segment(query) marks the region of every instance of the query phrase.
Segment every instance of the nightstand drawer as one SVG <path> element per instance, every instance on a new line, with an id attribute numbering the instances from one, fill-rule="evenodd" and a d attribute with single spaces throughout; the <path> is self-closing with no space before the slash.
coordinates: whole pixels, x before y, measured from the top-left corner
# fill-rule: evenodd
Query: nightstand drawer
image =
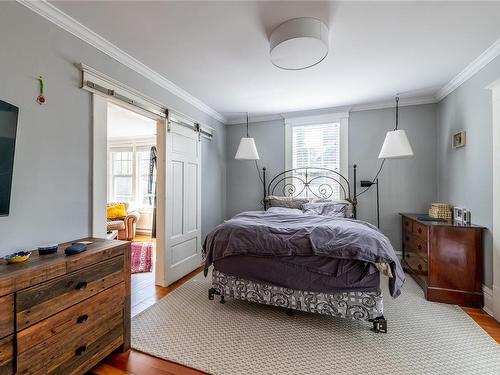
<path id="1" fill-rule="evenodd" d="M 12 294 L 0 297 L 0 339 L 13 333 L 14 329 L 14 295 Z"/>
<path id="2" fill-rule="evenodd" d="M 124 281 L 124 274 L 123 270 L 124 260 L 124 256 L 120 256 L 101 263 L 94 266 L 83 269 L 24 290 L 17 293 L 16 298 L 16 306 L 17 332 L 36 323 L 96 294 L 112 286 Z"/>
<path id="3" fill-rule="evenodd" d="M 13 375 L 13 361 L 14 351 L 13 336 L 9 336 L 0 340 L 0 375 Z"/>

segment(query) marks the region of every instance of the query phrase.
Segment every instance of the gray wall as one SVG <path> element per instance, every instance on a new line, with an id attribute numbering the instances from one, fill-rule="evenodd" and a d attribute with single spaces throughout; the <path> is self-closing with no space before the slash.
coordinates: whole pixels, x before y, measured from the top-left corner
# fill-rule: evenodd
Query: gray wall
<path id="1" fill-rule="evenodd" d="M 20 107 L 16 148 L 10 216 L 0 218 L 0 254 L 46 243 L 64 241 L 86 236 L 90 233 L 91 165 L 91 97 L 89 93 L 79 88 L 80 73 L 74 64 L 85 63 L 157 100 L 202 122 L 215 128 L 215 136 L 212 142 L 203 141 L 203 166 L 202 181 L 204 188 L 202 227 L 203 235 L 224 219 L 225 209 L 225 127 L 202 112 L 153 83 L 17 3 L 11 2 L 0 2 L 0 58 L 0 99 Z M 35 102 L 38 86 L 36 78 L 39 74 L 45 78 L 47 104 L 41 107 Z"/>
<path id="2" fill-rule="evenodd" d="M 381 229 L 390 239 L 396 250 L 401 251 L 401 221 L 398 212 L 415 213 L 426 212 L 436 197 L 436 105 L 430 105 L 409 106 L 400 108 L 400 128 L 406 131 L 414 152 L 414 157 L 407 159 L 387 159 L 379 177 L 380 191 L 380 217 Z M 379 164 L 378 155 L 387 131 L 394 127 L 394 108 L 367 111 L 351 112 L 349 122 L 349 165 L 358 164 L 358 180 L 371 180 L 378 169 Z M 363 219 L 376 225 L 376 191 L 374 187 L 366 193 L 360 196 L 358 200 L 358 218 Z M 358 185 L 358 192 L 363 190 Z"/>
<path id="3" fill-rule="evenodd" d="M 469 209 L 472 215 L 472 222 L 486 227 L 484 242 L 484 282 L 488 287 L 492 286 L 493 279 L 492 238 L 492 201 L 493 197 L 492 184 L 492 110 L 491 91 L 486 89 L 487 85 L 500 78 L 500 57 L 498 57 L 450 94 L 439 103 L 437 113 L 438 121 L 438 152 L 437 156 L 438 172 L 438 196 L 440 201 L 447 202 L 455 206 L 463 206 Z M 453 149 L 451 145 L 452 134 L 462 130 L 466 131 L 467 144 L 464 148 Z"/>
<path id="4" fill-rule="evenodd" d="M 436 104 L 402 107 L 400 113 L 400 126 L 407 131 L 415 153 L 415 157 L 403 160 L 388 160 L 380 177 L 381 205 L 381 228 L 391 240 L 396 250 L 401 249 L 401 237 L 399 212 L 425 212 L 436 197 Z M 351 168 L 355 162 L 358 166 L 358 192 L 360 180 L 373 178 L 379 163 L 377 157 L 387 131 L 394 127 L 394 109 L 380 109 L 367 111 L 351 112 L 349 122 L 349 164 Z M 259 209 L 259 203 L 262 198 L 262 188 L 253 162 L 234 160 L 240 138 L 245 134 L 245 125 L 229 125 L 227 129 L 227 218 L 241 211 Z M 268 178 L 284 170 L 285 165 L 284 154 L 284 126 L 282 120 L 273 122 L 250 124 L 250 135 L 254 137 L 261 159 L 258 164 L 267 168 Z M 359 218 L 376 224 L 375 188 L 359 198 Z"/>
<path id="5" fill-rule="evenodd" d="M 245 125 L 226 125 L 227 153 L 227 189 L 226 216 L 229 218 L 238 213 L 243 211 L 252 210 L 263 208 L 261 204 L 263 197 L 263 188 L 258 176 L 257 170 L 254 162 L 234 159 L 241 137 L 245 136 L 246 132 Z M 285 166 L 285 157 L 284 128 L 283 121 L 270 121 L 272 122 L 254 123 L 250 124 L 250 136 L 255 138 L 256 145 L 260 158 L 258 162 L 259 168 L 266 167 L 266 174 L 269 178 L 283 171 Z"/>

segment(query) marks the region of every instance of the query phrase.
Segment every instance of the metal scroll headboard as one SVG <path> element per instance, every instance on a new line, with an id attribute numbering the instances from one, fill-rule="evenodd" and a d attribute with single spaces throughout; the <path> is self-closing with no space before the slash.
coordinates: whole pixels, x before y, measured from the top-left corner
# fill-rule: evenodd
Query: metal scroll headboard
<path id="1" fill-rule="evenodd" d="M 352 190 L 348 179 L 337 171 L 325 168 L 308 167 L 291 169 L 278 174 L 266 185 L 266 168 L 263 168 L 264 209 L 267 210 L 267 197 L 273 195 L 277 195 L 289 197 L 302 197 L 326 199 L 337 198 L 344 199 L 352 203 L 354 219 L 356 216 L 356 207 L 357 203 L 356 196 L 356 170 L 357 166 L 353 164 L 353 181 Z"/>

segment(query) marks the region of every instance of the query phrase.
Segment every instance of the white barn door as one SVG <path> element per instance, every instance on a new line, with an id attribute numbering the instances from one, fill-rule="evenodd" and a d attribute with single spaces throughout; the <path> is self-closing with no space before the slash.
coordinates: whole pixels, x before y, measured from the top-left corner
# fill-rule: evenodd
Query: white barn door
<path id="1" fill-rule="evenodd" d="M 198 132 L 173 122 L 169 122 L 170 129 L 166 135 L 166 214 L 165 230 L 166 234 L 165 273 L 165 284 L 169 285 L 199 267 L 201 263 L 201 160 L 201 151 Z"/>

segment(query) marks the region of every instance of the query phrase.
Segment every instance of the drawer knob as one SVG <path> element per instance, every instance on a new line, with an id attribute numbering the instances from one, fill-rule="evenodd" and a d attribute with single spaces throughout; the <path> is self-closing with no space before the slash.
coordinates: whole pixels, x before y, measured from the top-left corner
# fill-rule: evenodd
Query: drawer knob
<path id="1" fill-rule="evenodd" d="M 84 345 L 79 347 L 78 347 L 75 352 L 76 355 L 79 356 L 83 355 L 85 353 L 87 348 L 86 345 Z"/>
<path id="2" fill-rule="evenodd" d="M 83 281 L 81 282 L 80 282 L 76 285 L 76 289 L 82 291 L 84 291 L 85 290 L 87 286 L 87 282 Z"/>
<path id="3" fill-rule="evenodd" d="M 418 228 L 418 232 L 419 234 L 422 233 L 422 229 L 420 228 Z"/>
<path id="4" fill-rule="evenodd" d="M 408 258 L 409 260 L 410 256 L 409 254 L 408 254 L 406 254 L 406 258 Z"/>
<path id="5" fill-rule="evenodd" d="M 77 323 L 81 324 L 86 322 L 88 320 L 88 316 L 89 315 L 85 314 L 83 315 L 79 317 L 78 316 Z"/>
<path id="6" fill-rule="evenodd" d="M 419 264 L 418 266 L 418 270 L 421 271 L 422 270 L 422 266 Z"/>
<path id="7" fill-rule="evenodd" d="M 409 222 L 407 220 L 405 223 L 406 226 L 409 226 Z"/>
<path id="8" fill-rule="evenodd" d="M 420 250 L 422 249 L 422 246 L 420 245 L 417 246 L 419 251 Z"/>

